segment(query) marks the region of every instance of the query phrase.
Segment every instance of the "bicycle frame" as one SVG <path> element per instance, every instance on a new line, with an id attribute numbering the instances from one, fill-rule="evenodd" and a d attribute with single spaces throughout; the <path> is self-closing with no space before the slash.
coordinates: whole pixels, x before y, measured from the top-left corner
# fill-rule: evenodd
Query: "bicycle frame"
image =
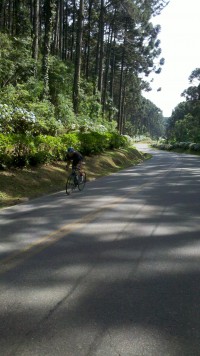
<path id="1" fill-rule="evenodd" d="M 66 184 L 66 194 L 69 195 L 70 195 L 77 187 L 79 191 L 82 191 L 84 188 L 86 181 L 86 174 L 81 168 L 83 167 L 76 167 L 72 169 L 72 171 L 68 177 Z"/>

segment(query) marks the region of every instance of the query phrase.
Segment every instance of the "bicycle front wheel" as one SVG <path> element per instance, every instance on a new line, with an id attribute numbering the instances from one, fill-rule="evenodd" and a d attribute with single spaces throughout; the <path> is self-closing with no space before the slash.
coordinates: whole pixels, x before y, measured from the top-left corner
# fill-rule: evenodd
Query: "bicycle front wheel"
<path id="1" fill-rule="evenodd" d="M 69 195 L 74 191 L 76 186 L 74 180 L 74 176 L 70 175 L 67 180 L 66 185 L 66 194 Z"/>
<path id="2" fill-rule="evenodd" d="M 81 172 L 83 173 L 79 175 L 78 180 L 78 187 L 79 191 L 82 191 L 84 189 L 86 182 L 86 174 L 85 172 Z"/>

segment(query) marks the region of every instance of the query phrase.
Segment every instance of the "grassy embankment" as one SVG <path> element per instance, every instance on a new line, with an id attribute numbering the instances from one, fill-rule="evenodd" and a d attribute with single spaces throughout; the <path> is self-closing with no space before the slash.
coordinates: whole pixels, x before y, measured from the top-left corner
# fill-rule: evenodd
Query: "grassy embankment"
<path id="1" fill-rule="evenodd" d="M 65 162 L 58 162 L 53 164 L 45 165 L 39 167 L 31 168 L 6 170 L 0 172 L 0 208 L 14 205 L 39 196 L 65 189 L 66 178 L 67 174 L 65 170 Z M 87 176 L 87 180 L 90 181 L 98 178 L 118 171 L 129 166 L 138 164 L 146 159 L 150 158 L 150 155 L 144 154 L 138 151 L 134 148 L 129 148 L 127 149 L 120 149 L 112 151 L 108 151 L 102 154 L 89 157 L 85 157 L 85 169 Z"/>

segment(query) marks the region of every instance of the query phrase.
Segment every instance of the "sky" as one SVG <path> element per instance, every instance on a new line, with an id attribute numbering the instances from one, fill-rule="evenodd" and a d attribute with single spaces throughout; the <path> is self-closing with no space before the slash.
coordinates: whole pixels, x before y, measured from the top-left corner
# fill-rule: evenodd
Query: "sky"
<path id="1" fill-rule="evenodd" d="M 170 0 L 170 1 L 166 8 L 157 16 L 152 19 L 153 25 L 160 24 L 161 26 L 161 31 L 158 37 L 161 41 L 160 48 L 162 49 L 161 58 L 165 57 L 165 63 L 160 74 L 156 74 L 150 75 L 148 81 L 152 78 L 155 80 L 151 83 L 152 91 L 150 92 L 143 92 L 143 96 L 152 101 L 156 106 L 162 110 L 164 118 L 171 116 L 172 110 L 181 102 L 185 100 L 180 94 L 191 85 L 189 82 L 188 78 L 193 70 L 200 67 L 200 0 Z M 157 91 L 161 86 L 161 91 L 157 92 Z"/>

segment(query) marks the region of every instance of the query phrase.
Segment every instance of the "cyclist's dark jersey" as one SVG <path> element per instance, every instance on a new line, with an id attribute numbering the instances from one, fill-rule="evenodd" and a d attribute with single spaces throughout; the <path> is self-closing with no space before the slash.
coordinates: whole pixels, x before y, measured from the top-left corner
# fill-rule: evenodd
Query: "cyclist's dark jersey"
<path id="1" fill-rule="evenodd" d="M 74 151 L 69 158 L 68 154 L 66 160 L 69 162 L 73 161 L 72 162 L 72 166 L 75 166 L 83 160 L 83 156 L 79 153 L 80 152 Z"/>

